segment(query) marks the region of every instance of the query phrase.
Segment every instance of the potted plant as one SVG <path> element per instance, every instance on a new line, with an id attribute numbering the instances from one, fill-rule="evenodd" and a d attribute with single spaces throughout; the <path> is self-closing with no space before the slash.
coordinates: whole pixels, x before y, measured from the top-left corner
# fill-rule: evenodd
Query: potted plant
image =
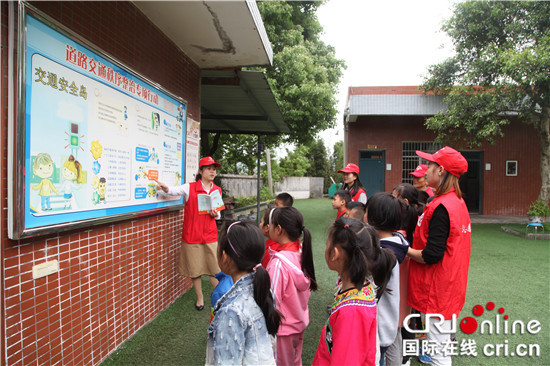
<path id="1" fill-rule="evenodd" d="M 546 217 L 550 216 L 550 209 L 547 203 L 539 199 L 532 202 L 529 208 L 528 213 L 529 219 L 529 223 L 534 224 L 542 224 Z"/>

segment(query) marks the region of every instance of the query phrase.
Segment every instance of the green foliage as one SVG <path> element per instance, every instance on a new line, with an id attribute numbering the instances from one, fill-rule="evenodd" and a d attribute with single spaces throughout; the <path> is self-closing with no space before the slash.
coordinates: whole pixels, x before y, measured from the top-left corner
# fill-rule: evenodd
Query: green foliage
<path id="1" fill-rule="evenodd" d="M 301 177 L 306 176 L 308 170 L 312 166 L 309 157 L 309 147 L 304 145 L 298 145 L 293 151 L 287 150 L 287 156 L 281 159 L 279 163 L 281 176 L 288 176 Z"/>
<path id="2" fill-rule="evenodd" d="M 332 174 L 338 174 L 337 171 L 343 168 L 344 158 L 344 145 L 343 141 L 338 141 L 334 144 L 333 151 L 331 158 L 331 167 L 330 167 Z"/>
<path id="3" fill-rule="evenodd" d="M 448 106 L 448 110 L 437 114 L 426 121 L 427 128 L 436 131 L 439 141 L 460 146 L 465 141 L 471 146 L 477 146 L 484 142 L 496 143 L 498 137 L 503 136 L 503 127 L 510 123 L 510 116 L 516 116 L 540 133 L 542 182 L 539 198 L 548 203 L 550 195 L 550 2 L 470 1 L 457 3 L 452 17 L 442 27 L 453 40 L 456 52 L 454 56 L 429 68 L 429 74 L 422 87 L 426 92 L 430 91 L 445 96 L 444 101 Z"/>
<path id="4" fill-rule="evenodd" d="M 237 208 L 255 204 L 257 203 L 257 197 L 255 196 L 250 196 L 252 197 L 236 198 L 235 201 L 235 208 Z M 271 194 L 270 195 L 269 188 L 266 186 L 261 185 L 260 190 L 260 201 L 262 202 L 272 200 L 274 200 L 275 196 Z"/>
<path id="5" fill-rule="evenodd" d="M 292 151 L 287 148 L 287 157 L 281 158 L 279 162 L 273 159 L 271 160 L 272 177 L 274 182 L 280 182 L 283 176 L 299 176 L 324 177 L 324 193 L 327 193 L 332 181 L 330 177 L 337 180 L 340 174 L 336 171 L 342 168 L 343 154 L 343 142 L 340 141 L 335 144 L 335 152 L 329 155 L 326 147 L 321 139 L 316 139 L 312 144 L 306 145 L 299 145 Z M 266 179 L 267 175 L 267 168 L 263 164 L 261 170 L 262 178 Z"/>
<path id="6" fill-rule="evenodd" d="M 257 3 L 274 52 L 273 65 L 264 69 L 284 117 L 291 131 L 290 135 L 284 137 L 285 142 L 311 143 L 317 132 L 333 127 L 336 114 L 336 88 L 345 67 L 344 61 L 336 58 L 334 48 L 319 40 L 322 29 L 316 15 L 316 10 L 323 3 L 318 1 L 262 1 Z"/>
<path id="7" fill-rule="evenodd" d="M 328 154 L 326 147 L 321 139 L 316 139 L 310 147 L 308 156 L 310 160 L 310 168 L 306 171 L 306 175 L 312 177 L 322 177 L 324 180 L 324 193 L 328 193 L 328 188 L 331 184 L 330 177 L 330 166 Z"/>
<path id="8" fill-rule="evenodd" d="M 536 201 L 532 202 L 529 208 L 528 213 L 529 216 L 533 216 L 546 217 L 550 216 L 550 209 L 547 203 L 546 203 L 541 200 L 534 200 Z"/>
<path id="9" fill-rule="evenodd" d="M 257 144 L 258 140 L 257 136 L 242 135 L 234 134 L 227 134 L 220 138 L 221 144 L 220 146 L 213 155 L 214 159 L 222 165 L 219 169 L 220 173 L 231 174 L 236 174 L 253 175 L 257 170 Z"/>

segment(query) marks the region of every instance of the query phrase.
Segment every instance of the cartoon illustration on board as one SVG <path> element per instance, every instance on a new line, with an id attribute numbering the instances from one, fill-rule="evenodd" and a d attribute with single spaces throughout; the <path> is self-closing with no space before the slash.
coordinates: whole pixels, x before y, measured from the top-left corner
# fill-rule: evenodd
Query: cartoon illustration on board
<path id="1" fill-rule="evenodd" d="M 151 153 L 148 158 L 148 161 L 151 162 L 158 164 L 159 164 L 159 157 L 157 153 L 156 152 L 154 147 L 151 148 Z"/>
<path id="2" fill-rule="evenodd" d="M 73 155 L 70 155 L 67 161 L 64 163 L 62 173 L 63 178 L 65 179 L 62 186 L 64 194 L 64 208 L 69 209 L 73 208 L 73 190 L 76 186 L 76 184 L 80 184 L 84 182 L 84 179 L 81 164 L 75 159 Z"/>
<path id="3" fill-rule="evenodd" d="M 123 120 L 119 121 L 118 125 L 119 131 L 120 132 L 124 133 L 127 132 L 128 128 L 128 115 L 127 106 L 124 106 L 123 113 Z"/>
<path id="4" fill-rule="evenodd" d="M 90 150 L 92 154 L 94 159 L 96 160 L 100 158 L 102 154 L 103 150 L 103 146 L 100 144 L 99 140 L 92 141 L 92 142 Z"/>
<path id="5" fill-rule="evenodd" d="M 103 177 L 102 176 L 99 180 L 99 185 L 98 189 L 99 197 L 99 202 L 101 202 L 104 204 L 106 203 L 105 199 L 106 187 L 106 179 Z"/>
<path id="6" fill-rule="evenodd" d="M 177 109 L 178 112 L 177 119 L 178 122 L 183 122 L 184 114 L 184 108 L 182 104 L 181 103 Z"/>
<path id="7" fill-rule="evenodd" d="M 93 192 L 92 201 L 95 204 L 101 203 L 105 204 L 106 202 L 105 198 L 106 194 L 106 178 L 102 177 L 100 178 L 96 177 L 94 177 L 92 186 L 94 187 L 95 191 Z"/>
<path id="8" fill-rule="evenodd" d="M 148 184 L 147 195 L 149 197 L 156 197 L 157 193 L 156 187 L 156 183 L 150 183 Z"/>
<path id="9" fill-rule="evenodd" d="M 144 166 L 139 166 L 138 171 L 135 176 L 135 180 L 137 181 L 142 180 L 148 180 L 147 174 Z"/>
<path id="10" fill-rule="evenodd" d="M 33 173 L 42 179 L 38 185 L 32 186 L 32 190 L 39 190 L 38 194 L 41 198 L 41 205 L 42 211 L 52 210 L 50 197 L 52 190 L 56 194 L 60 194 L 49 179 L 54 173 L 54 168 L 53 161 L 48 153 L 39 153 L 36 157 L 34 161 L 33 168 Z"/>
<path id="11" fill-rule="evenodd" d="M 160 116 L 158 113 L 152 112 L 152 130 L 158 131 L 160 124 Z"/>
<path id="12" fill-rule="evenodd" d="M 98 160 L 101 158 L 103 151 L 103 147 L 99 141 L 100 140 L 94 140 L 91 144 L 90 152 L 91 152 L 94 160 L 92 164 L 92 171 L 96 176 L 93 178 L 92 185 L 95 190 L 92 196 L 92 201 L 94 205 L 100 203 L 98 202 L 106 203 L 105 199 L 106 183 L 106 179 L 103 177 L 99 178 L 98 175 L 101 169 L 101 165 Z"/>
<path id="13" fill-rule="evenodd" d="M 78 158 L 78 154 L 79 150 L 85 151 L 82 145 L 86 142 L 82 141 L 85 135 L 79 135 L 79 124 L 74 122 L 70 122 L 69 127 L 69 132 L 65 131 L 67 138 L 64 139 L 67 141 L 67 145 L 64 147 L 65 149 L 69 148 L 72 155 L 76 158 Z"/>

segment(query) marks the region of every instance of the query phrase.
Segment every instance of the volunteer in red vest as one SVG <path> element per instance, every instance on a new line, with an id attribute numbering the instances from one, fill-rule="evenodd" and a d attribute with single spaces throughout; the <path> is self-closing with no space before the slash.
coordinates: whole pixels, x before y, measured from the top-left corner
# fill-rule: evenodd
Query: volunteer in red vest
<path id="1" fill-rule="evenodd" d="M 425 191 L 428 195 L 430 197 L 434 196 L 434 193 L 432 189 L 428 184 L 427 180 L 426 175 L 428 169 L 428 165 L 424 164 L 419 164 L 414 171 L 408 174 L 413 176 L 412 180 L 415 188 L 420 191 Z"/>
<path id="2" fill-rule="evenodd" d="M 344 185 L 343 189 L 348 191 L 352 197 L 352 201 L 357 201 L 366 204 L 367 200 L 367 196 L 366 191 L 360 181 L 358 176 L 359 172 L 359 167 L 355 164 L 349 163 L 343 168 L 337 172 L 342 173 Z"/>
<path id="3" fill-rule="evenodd" d="M 438 345 L 429 354 L 434 365 L 451 365 L 451 356 L 443 351 L 443 346 L 450 341 L 452 322 L 452 314 L 458 316 L 465 303 L 471 242 L 471 226 L 469 214 L 459 186 L 459 177 L 469 169 L 466 159 L 457 151 L 449 147 L 445 147 L 433 154 L 416 151 L 417 155 L 429 161 L 427 173 L 428 185 L 434 189 L 434 199 L 425 206 L 424 212 L 419 218 L 414 234 L 413 244 L 407 255 L 413 259 L 410 263 L 408 283 L 408 304 L 422 313 L 433 314 L 441 314 L 444 318 L 443 331 L 433 325 L 440 320 L 430 319 L 429 331 L 426 335 L 428 342 Z"/>
<path id="4" fill-rule="evenodd" d="M 198 194 L 211 194 L 215 189 L 221 194 L 221 188 L 215 185 L 213 181 L 216 175 L 216 169 L 221 165 L 208 155 L 199 160 L 199 172 L 194 182 L 175 187 L 169 187 L 163 183 L 156 181 L 157 187 L 169 195 L 183 196 L 185 201 L 182 240 L 178 269 L 180 274 L 191 278 L 197 299 L 194 307 L 199 311 L 204 309 L 204 300 L 202 292 L 201 275 L 208 275 L 213 288 L 219 283 L 214 276 L 220 271 L 217 260 L 218 232 L 215 220 L 221 217 L 220 213 L 214 210 L 209 210 L 207 214 L 199 214 L 198 199 Z"/>

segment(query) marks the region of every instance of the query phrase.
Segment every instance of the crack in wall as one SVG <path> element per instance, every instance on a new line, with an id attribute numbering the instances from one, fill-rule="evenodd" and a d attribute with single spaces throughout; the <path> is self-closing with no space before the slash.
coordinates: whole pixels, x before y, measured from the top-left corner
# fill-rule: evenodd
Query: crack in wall
<path id="1" fill-rule="evenodd" d="M 194 47 L 200 49 L 204 53 L 216 53 L 235 54 L 236 50 L 231 39 L 229 37 L 226 32 L 221 25 L 219 18 L 217 15 L 205 1 L 202 1 L 203 5 L 207 8 L 208 11 L 212 16 L 213 23 L 221 42 L 222 42 L 223 48 L 211 48 L 205 47 L 198 45 L 191 45 Z"/>

